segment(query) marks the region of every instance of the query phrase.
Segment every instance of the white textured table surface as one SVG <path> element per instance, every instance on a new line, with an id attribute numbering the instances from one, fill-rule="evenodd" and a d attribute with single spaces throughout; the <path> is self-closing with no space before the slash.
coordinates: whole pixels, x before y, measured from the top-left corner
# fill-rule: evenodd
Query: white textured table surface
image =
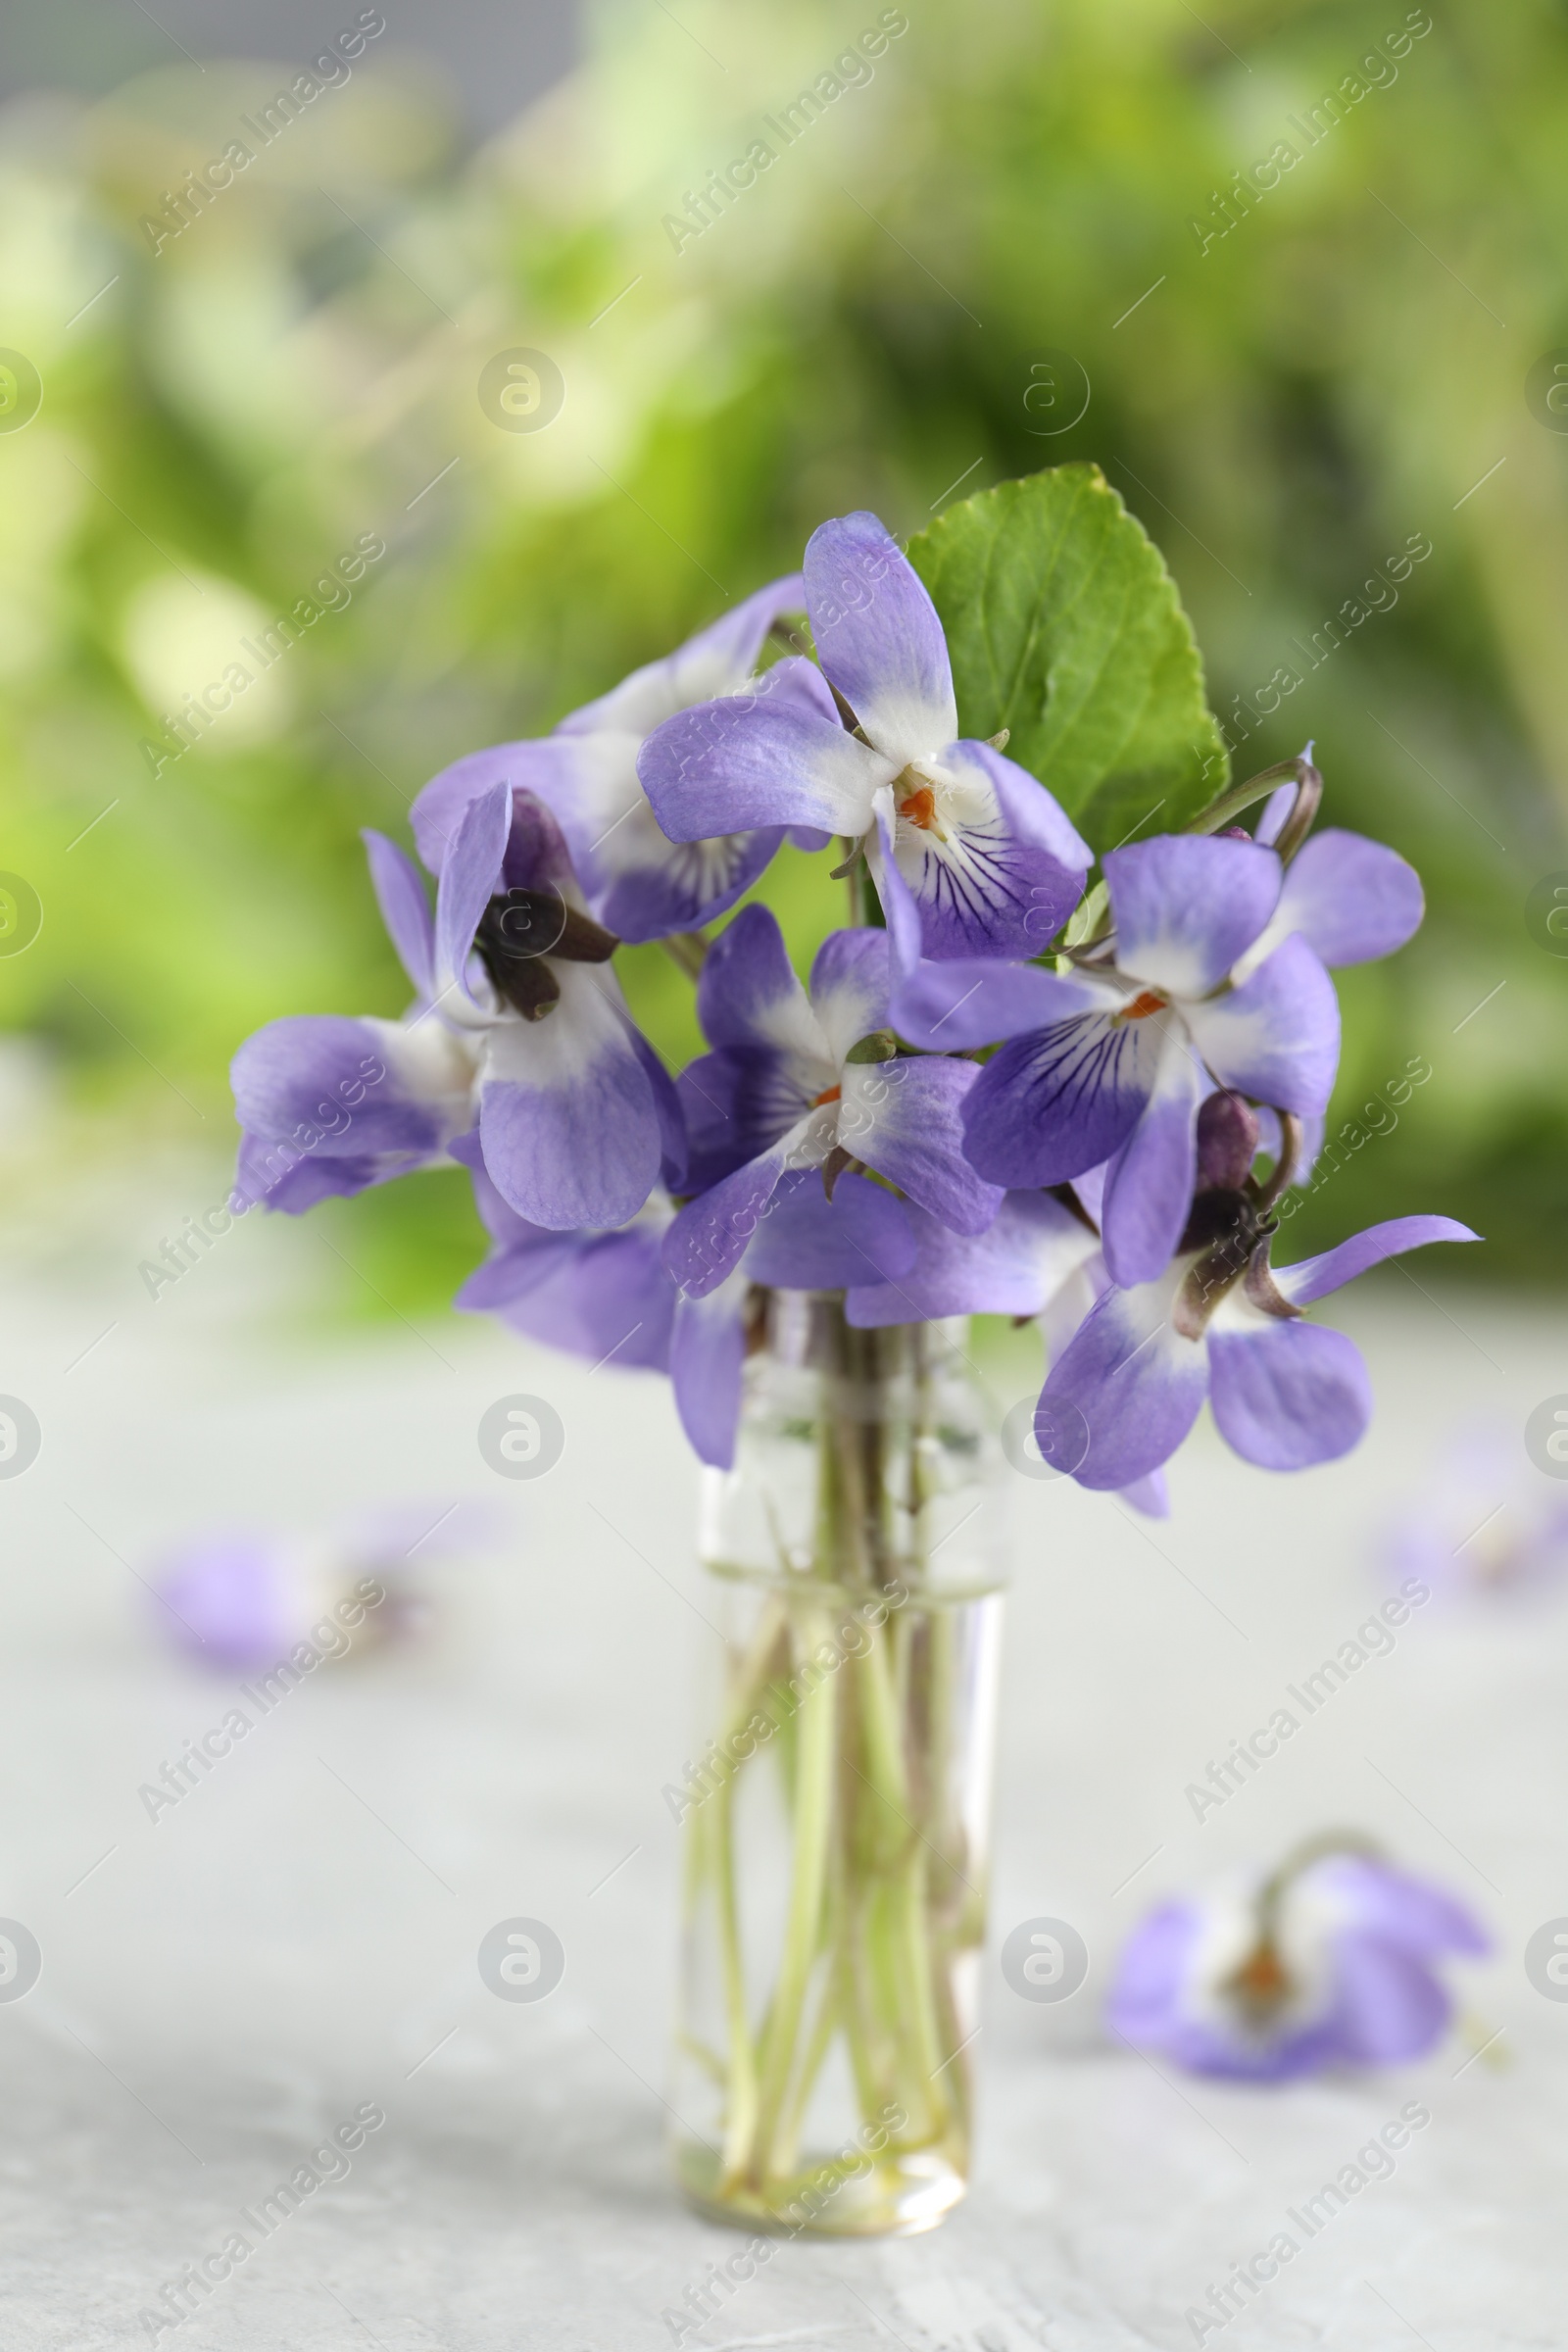
<path id="1" fill-rule="evenodd" d="M 162 2345 L 406 2352 L 654 2352 L 672 2338 L 661 2315 L 736 2241 L 688 2218 L 668 2192 L 661 2144 L 677 1857 L 660 1788 L 690 1750 L 701 1591 L 689 1549 L 695 1480 L 662 1384 L 547 1357 L 468 1320 L 308 1348 L 268 1314 L 332 1263 L 307 1235 L 255 1221 L 154 1308 L 137 1288 L 130 1251 L 99 1251 L 40 1289 L 8 1283 L 0 1383 L 39 1413 L 45 1449 L 24 1477 L 0 1483 L 0 1909 L 38 1936 L 44 1973 L 26 1998 L 0 2006 L 5 2352 L 88 2352 L 151 2341 L 137 2317 L 363 2101 L 384 2108 L 386 2124 Z M 1372 1526 L 1465 1416 L 1485 1407 L 1512 1426 L 1568 1380 L 1559 1324 L 1446 1292 L 1440 1306 L 1392 1274 L 1347 1317 L 1370 1352 L 1381 1406 L 1373 1438 L 1348 1465 L 1284 1482 L 1248 1471 L 1203 1437 L 1176 1472 L 1177 1518 L 1151 1530 L 1061 1484 L 1025 1486 L 1005 1675 L 993 1947 L 979 2058 L 982 2147 L 969 2205 L 931 2238 L 859 2248 L 792 2243 L 691 2342 L 730 2345 L 1113 2348 L 1193 2342 L 1184 2313 L 1413 2096 L 1434 2122 L 1224 2332 L 1225 2343 L 1484 2351 L 1562 2342 L 1568 2011 L 1530 1989 L 1519 1957 L 1533 1928 L 1568 1908 L 1568 1598 L 1522 1611 L 1437 1600 L 1236 1799 L 1196 1825 L 1182 1788 L 1349 1633 L 1396 1580 L 1376 1559 Z M 1463 2042 L 1391 2077 L 1261 2092 L 1170 2077 L 1102 2041 L 1097 2004 L 1114 1943 L 1156 1893 L 1327 1824 L 1360 1823 L 1478 1906 L 1499 1945 L 1466 1989 L 1495 2048 L 1468 2066 Z M 156 1826 L 136 1788 L 230 1705 L 232 1686 L 172 1655 L 133 1574 L 161 1541 L 220 1516 L 305 1524 L 361 1501 L 445 1502 L 478 1495 L 511 1531 L 497 1554 L 439 1573 L 437 1629 L 423 1645 L 318 1673 Z M 994 1964 L 1005 1928 L 1038 1913 L 1077 1922 L 1094 1957 L 1089 1985 L 1058 2009 L 1017 2001 Z M 504 1485 L 479 1460 L 474 1424 L 498 1395 L 522 1390 L 552 1397 L 569 1431 L 565 1459 L 537 1484 Z M 537 2007 L 495 2000 L 474 1966 L 483 1932 L 519 1913 L 550 1921 L 567 1950 L 565 1981 Z"/>

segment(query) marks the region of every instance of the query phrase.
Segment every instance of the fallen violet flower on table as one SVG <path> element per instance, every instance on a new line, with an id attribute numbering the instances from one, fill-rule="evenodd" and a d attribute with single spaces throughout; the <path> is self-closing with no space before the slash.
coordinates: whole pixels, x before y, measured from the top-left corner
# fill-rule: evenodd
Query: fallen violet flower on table
<path id="1" fill-rule="evenodd" d="M 474 1512 L 409 1505 L 357 1514 L 332 1528 L 302 1535 L 220 1525 L 189 1533 L 164 1551 L 149 1571 L 148 1585 L 158 1602 L 158 1629 L 179 1649 L 217 1672 L 261 1673 L 309 1650 L 309 1666 L 406 1639 L 421 1630 L 429 1609 L 421 1587 L 424 1568 L 472 1542 Z"/>
<path id="2" fill-rule="evenodd" d="M 1495 1604 L 1541 1599 L 1560 1590 L 1568 1574 L 1568 1489 L 1543 1472 L 1521 1446 L 1517 1428 L 1504 1422 L 1478 1422 L 1446 1432 L 1377 1543 L 1380 1560 L 1392 1563 L 1397 1573 L 1419 1575 L 1437 1593 Z"/>
<path id="3" fill-rule="evenodd" d="M 1359 1838 L 1332 1836 L 1307 1841 L 1269 1876 L 1164 1902 L 1140 1925 L 1121 1951 L 1105 2011 L 1110 2031 L 1132 2046 L 1202 2074 L 1275 2082 L 1335 2068 L 1392 2065 L 1420 2057 L 1436 2046 L 1450 2023 L 1454 2007 L 1436 1967 L 1448 1954 L 1481 1955 L 1490 1940 L 1468 1909 L 1439 1887 L 1397 1870 Z"/>

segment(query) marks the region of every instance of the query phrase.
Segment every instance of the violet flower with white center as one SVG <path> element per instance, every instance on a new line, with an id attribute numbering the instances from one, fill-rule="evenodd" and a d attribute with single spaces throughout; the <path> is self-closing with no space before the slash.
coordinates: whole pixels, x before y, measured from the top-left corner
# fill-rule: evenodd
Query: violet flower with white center
<path id="1" fill-rule="evenodd" d="M 609 962 L 617 942 L 586 913 L 560 827 L 537 797 L 497 782 L 465 808 L 441 873 L 433 921 L 417 870 L 389 841 L 367 835 L 373 882 L 387 926 L 417 994 L 417 1008 L 404 1024 L 327 1016 L 277 1020 L 245 1043 L 232 1065 L 236 1106 L 245 1135 L 242 1179 L 260 1157 L 304 1153 L 311 1166 L 291 1169 L 268 1197 L 281 1208 L 306 1208 L 325 1190 L 346 1191 L 447 1155 L 481 1164 L 517 1214 L 552 1230 L 619 1223 L 637 1212 L 660 1177 L 681 1174 L 685 1148 L 673 1086 L 628 1014 Z M 321 1106 L 341 1103 L 340 1123 L 326 1131 Z"/>
<path id="2" fill-rule="evenodd" d="M 902 966 L 893 1018 L 910 1042 L 956 1050 L 1005 1037 L 964 1106 L 967 1151 L 981 1172 L 1006 1185 L 1054 1185 L 1106 1161 L 1102 1240 L 1107 1267 L 1123 1287 L 1156 1279 L 1176 1248 L 1194 1179 L 1197 1109 L 1214 1082 L 1306 1120 L 1322 1114 L 1339 1062 L 1339 1010 L 1325 965 L 1369 960 L 1404 944 L 1421 921 L 1422 894 L 1415 873 L 1392 850 L 1333 829 L 1297 848 L 1286 866 L 1273 849 L 1240 837 L 1163 836 L 1108 854 L 1103 860 L 1113 937 L 1069 973 L 977 963 L 912 964 L 907 919 L 893 914 Z M 1299 791 L 1307 822 L 1322 781 L 1303 756 Z"/>
<path id="3" fill-rule="evenodd" d="M 698 1012 L 713 1051 L 690 1065 L 679 1087 L 690 1138 L 690 1184 L 699 1196 L 679 1212 L 665 1242 L 665 1261 L 683 1291 L 701 1298 L 734 1269 L 780 1183 L 790 1174 L 820 1168 L 830 1190 L 837 1172 L 856 1162 L 876 1172 L 956 1231 L 978 1233 L 990 1224 L 1002 1202 L 1001 1190 L 980 1178 L 964 1156 L 958 1111 L 978 1074 L 973 1064 L 935 1056 L 899 1057 L 886 1028 L 891 975 L 888 936 L 874 927 L 834 932 L 816 954 L 808 997 L 793 972 L 776 920 L 766 908 L 745 907 L 711 948 L 699 978 Z M 887 1194 L 884 1221 L 902 1217 L 900 1203 Z"/>
<path id="4" fill-rule="evenodd" d="M 715 698 L 745 697 L 769 630 L 782 614 L 803 609 L 803 582 L 795 575 L 771 583 L 667 657 L 634 671 L 615 688 L 563 719 L 550 737 L 509 743 L 467 756 L 437 775 L 418 795 L 411 812 L 416 841 L 426 866 L 438 874 L 467 807 L 501 780 L 534 793 L 553 810 L 565 835 L 588 905 L 597 919 L 630 945 L 696 929 L 726 911 L 764 869 L 786 834 L 777 823 L 678 844 L 660 829 L 638 778 L 637 758 L 645 737 L 678 711 Z M 796 658 L 764 673 L 767 694 L 835 720 L 831 695 L 813 665 Z M 803 846 L 824 846 L 813 833 Z"/>
<path id="5" fill-rule="evenodd" d="M 1337 1458 L 1357 1444 L 1371 1416 L 1370 1387 L 1362 1358 L 1347 1335 L 1304 1322 L 1305 1308 L 1385 1258 L 1441 1241 L 1469 1242 L 1480 1237 L 1449 1218 L 1417 1214 L 1380 1223 L 1328 1251 L 1286 1268 L 1271 1268 L 1269 1254 L 1275 1226 L 1269 1212 L 1290 1172 L 1290 1145 L 1265 1188 L 1250 1176 L 1256 1122 L 1241 1098 L 1220 1094 L 1205 1102 L 1199 1124 L 1205 1185 L 1195 1195 L 1174 1260 L 1155 1282 L 1106 1289 L 1046 1379 L 1035 1427 L 1041 1454 L 1093 1490 L 1120 1489 L 1162 1465 L 1183 1442 L 1207 1396 L 1220 1433 L 1236 1452 L 1263 1469 L 1295 1470 Z"/>
<path id="6" fill-rule="evenodd" d="M 1029 966 L 1013 974 L 1010 1011 L 995 983 L 983 993 L 993 1032 L 1010 1039 L 988 1064 L 964 1111 L 967 1147 L 977 1168 L 1008 1185 L 1060 1183 L 1107 1160 L 1103 1231 L 1106 1264 L 1123 1284 L 1152 1280 L 1163 1269 L 1176 1246 L 1193 1181 L 1197 1110 L 1212 1080 L 1300 1115 L 1319 1110 L 1328 1100 L 1338 1061 L 1339 1020 L 1334 989 L 1318 957 L 1300 937 L 1286 938 L 1248 981 L 1232 985 L 1232 966 L 1266 927 L 1280 898 L 1281 868 L 1275 853 L 1249 842 L 1166 836 L 1109 854 L 1103 861 L 1115 929 L 1113 964 L 1060 976 Z M 952 1043 L 968 1034 L 946 973 L 937 973 L 934 986 L 953 1004 Z"/>
<path id="7" fill-rule="evenodd" d="M 886 904 L 885 866 L 890 858 L 916 903 L 926 956 L 1022 956 L 1045 949 L 1072 909 L 1094 856 L 1048 791 L 996 744 L 956 739 L 958 718 L 946 639 L 930 596 L 876 515 L 861 512 L 819 526 L 808 545 L 804 567 L 807 604 L 821 670 L 834 697 L 827 709 L 772 687 L 770 671 L 753 696 L 688 710 L 649 734 L 637 768 L 659 823 L 674 841 L 694 842 L 737 826 L 805 826 L 861 844 Z"/>
<path id="8" fill-rule="evenodd" d="M 1105 2011 L 1110 2030 L 1131 2046 L 1205 2075 L 1275 2082 L 1339 2067 L 1374 2067 L 1409 2062 L 1433 2049 L 1451 2022 L 1452 2002 L 1435 1968 L 1446 1955 L 1486 1953 L 1489 1939 L 1469 1911 L 1439 1887 L 1395 1869 L 1360 1838 L 1331 1837 L 1310 1841 L 1262 1882 L 1233 1882 L 1204 1894 L 1166 1901 L 1142 1922 L 1122 1951 Z"/>

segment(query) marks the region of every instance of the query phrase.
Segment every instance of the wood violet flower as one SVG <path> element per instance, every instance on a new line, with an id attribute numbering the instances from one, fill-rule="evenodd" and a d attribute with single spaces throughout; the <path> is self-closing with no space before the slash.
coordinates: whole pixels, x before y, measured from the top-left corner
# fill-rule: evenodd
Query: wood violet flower
<path id="1" fill-rule="evenodd" d="M 820 1168 L 828 1185 L 853 1160 L 872 1169 L 956 1231 L 977 1233 L 989 1226 L 1001 1205 L 1002 1190 L 980 1178 L 964 1156 L 958 1111 L 978 1073 L 971 1063 L 932 1055 L 903 1059 L 885 1030 L 890 991 L 890 953 L 886 934 L 872 927 L 835 932 L 816 954 L 808 996 L 793 972 L 775 917 L 756 905 L 737 915 L 707 957 L 698 986 L 698 1015 L 714 1050 L 684 1072 L 679 1091 L 690 1134 L 690 1185 L 699 1196 L 678 1214 L 665 1243 L 665 1260 L 682 1290 L 699 1298 L 717 1287 L 736 1265 L 783 1179 Z M 902 1204 L 886 1193 L 884 1219 L 902 1222 Z"/>
<path id="2" fill-rule="evenodd" d="M 1132 2046 L 1203 2074 L 1274 2082 L 1338 2067 L 1370 2067 L 1407 2062 L 1429 2052 L 1447 2029 L 1453 2006 L 1435 1965 L 1447 1954 L 1482 1954 L 1489 1940 L 1471 1913 L 1442 1889 L 1397 1870 L 1356 1838 L 1326 1838 L 1305 1846 L 1269 1877 L 1165 1902 L 1146 1919 L 1122 1950 L 1105 2015 L 1111 2031 Z"/>
<path id="3" fill-rule="evenodd" d="M 798 664 L 782 663 L 748 696 L 690 709 L 650 734 L 637 769 L 660 823 L 673 841 L 692 842 L 741 826 L 808 826 L 863 844 L 882 895 L 884 843 L 917 907 L 925 956 L 1024 956 L 1045 947 L 1071 910 L 1094 856 L 1049 792 L 994 743 L 957 740 L 957 711 L 946 637 L 926 588 L 875 514 L 858 513 L 819 526 L 808 545 L 804 566 L 807 606 L 830 704 L 814 707 L 799 692 Z"/>
<path id="4" fill-rule="evenodd" d="M 418 999 L 404 1024 L 331 1016 L 283 1018 L 248 1039 L 232 1064 L 236 1107 L 248 1140 L 240 1172 L 279 1147 L 309 1155 L 305 1176 L 293 1166 L 270 1197 L 275 1206 L 302 1208 L 326 1190 L 351 1191 L 445 1155 L 480 1160 L 504 1200 L 532 1223 L 557 1230 L 620 1223 L 638 1212 L 662 1173 L 679 1175 L 685 1149 L 672 1082 L 631 1020 L 608 961 L 618 942 L 587 915 L 560 826 L 538 798 L 497 781 L 464 809 L 442 869 L 433 920 L 416 868 L 387 840 L 367 836 L 380 908 Z M 344 1101 L 361 1090 L 336 1126 L 321 1132 L 321 1105 Z M 381 1079 L 368 1086 L 367 1062 L 383 1064 Z"/>
<path id="5" fill-rule="evenodd" d="M 980 1171 L 1007 1185 L 1054 1185 L 1106 1161 L 1103 1233 L 1106 1265 L 1122 1285 L 1157 1278 L 1176 1248 L 1195 1172 L 1197 1109 L 1214 1082 L 1292 1114 L 1314 1116 L 1326 1106 L 1339 1059 L 1339 1007 L 1325 964 L 1365 960 L 1402 943 L 1418 926 L 1423 902 L 1414 874 L 1395 854 L 1351 835 L 1325 833 L 1287 870 L 1273 849 L 1246 839 L 1162 836 L 1110 854 L 1103 859 L 1113 933 L 1101 959 L 1064 974 L 1026 966 L 1008 975 L 926 966 L 902 989 L 894 1010 L 906 1035 L 959 1048 L 982 1018 L 1004 1043 L 964 1106 L 967 1149 Z M 975 983 L 977 1000 L 969 1010 L 962 990 Z"/>
<path id="6" fill-rule="evenodd" d="M 1291 1471 L 1338 1458 L 1359 1442 L 1371 1416 L 1371 1388 L 1360 1352 L 1347 1335 L 1304 1322 L 1304 1309 L 1382 1260 L 1439 1241 L 1471 1242 L 1480 1237 L 1450 1218 L 1419 1214 L 1381 1222 L 1324 1253 L 1278 1270 L 1268 1264 L 1272 1231 L 1250 1193 L 1217 1186 L 1197 1195 L 1179 1252 L 1157 1282 L 1104 1291 L 1048 1375 L 1035 1421 L 1040 1454 L 1089 1489 L 1119 1490 L 1164 1463 L 1187 1437 L 1206 1396 L 1221 1434 L 1236 1452 L 1262 1468 Z"/>

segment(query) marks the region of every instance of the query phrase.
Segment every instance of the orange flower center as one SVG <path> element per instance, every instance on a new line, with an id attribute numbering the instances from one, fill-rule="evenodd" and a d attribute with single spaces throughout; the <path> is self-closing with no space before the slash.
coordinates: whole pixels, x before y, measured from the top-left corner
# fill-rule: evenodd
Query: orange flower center
<path id="1" fill-rule="evenodd" d="M 842 1088 L 836 1085 L 820 1093 L 813 1101 L 811 1107 L 815 1108 L 841 1100 Z"/>
<path id="2" fill-rule="evenodd" d="M 1117 1016 L 1122 1021 L 1140 1020 L 1165 1008 L 1165 1000 L 1156 992 L 1146 990 L 1121 1008 Z"/>
<path id="3" fill-rule="evenodd" d="M 934 789 L 928 785 L 921 785 L 899 805 L 899 814 L 911 824 L 923 830 L 935 829 L 937 820 Z"/>
<path id="4" fill-rule="evenodd" d="M 1263 2023 L 1287 2001 L 1292 1989 L 1291 1980 L 1270 1940 L 1264 1938 L 1230 1980 L 1226 1988 L 1256 2022 Z"/>
<path id="5" fill-rule="evenodd" d="M 1277 1955 L 1269 1945 L 1265 1944 L 1258 1947 L 1238 1974 L 1238 1982 L 1256 1997 L 1275 1998 L 1285 1987 L 1287 1981 L 1285 1972 Z"/>

